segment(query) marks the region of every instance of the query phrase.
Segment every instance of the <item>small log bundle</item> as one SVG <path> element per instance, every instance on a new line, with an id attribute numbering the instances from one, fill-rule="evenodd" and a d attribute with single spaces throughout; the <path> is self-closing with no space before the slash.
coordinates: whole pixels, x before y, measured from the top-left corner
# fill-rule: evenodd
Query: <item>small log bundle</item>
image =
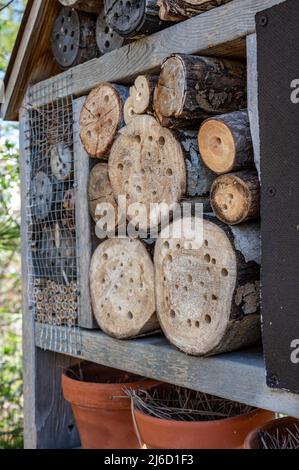
<path id="1" fill-rule="evenodd" d="M 106 20 L 109 26 L 122 37 L 138 37 L 151 34 L 161 30 L 169 25 L 165 22 L 161 21 L 159 17 L 159 8 L 156 0 L 131 0 L 127 1 L 121 0 L 105 0 L 105 8 Z"/>
<path id="2" fill-rule="evenodd" d="M 52 146 L 50 150 L 50 161 L 51 171 L 58 181 L 65 181 L 70 178 L 73 170 L 73 156 L 72 151 L 70 147 L 63 144 L 64 143 L 60 143 Z"/>
<path id="3" fill-rule="evenodd" d="M 101 329 L 109 335 L 119 339 L 129 339 L 158 330 L 159 326 L 155 311 L 154 278 L 154 268 L 152 260 L 144 244 L 140 240 L 125 239 L 111 239 L 104 242 L 97 248 L 92 258 L 90 270 L 90 283 L 91 297 L 94 315 Z"/>
<path id="4" fill-rule="evenodd" d="M 75 9 L 84 11 L 90 13 L 98 13 L 100 10 L 103 4 L 103 0 L 59 0 L 62 5 L 66 7 L 70 7 Z"/>
<path id="5" fill-rule="evenodd" d="M 35 176 L 32 181 L 30 192 L 30 203 L 32 210 L 32 214 L 38 221 L 42 221 L 46 219 L 49 215 L 51 211 L 53 202 L 53 188 L 51 180 L 46 173 L 40 171 Z"/>
<path id="6" fill-rule="evenodd" d="M 157 4 L 160 8 L 159 17 L 164 21 L 171 21 L 175 22 L 184 20 L 205 12 L 222 5 L 227 3 L 232 0 L 158 0 Z"/>
<path id="7" fill-rule="evenodd" d="M 129 124 L 136 114 L 139 115 L 148 113 L 153 115 L 153 99 L 155 87 L 158 81 L 158 76 L 142 75 L 136 78 L 134 85 L 130 89 L 130 95 L 125 104 L 124 109 L 124 115 L 125 123 Z"/>
<path id="8" fill-rule="evenodd" d="M 183 128 L 187 126 L 191 127 L 200 121 L 212 115 L 232 112 L 246 107 L 246 68 L 244 64 L 236 61 L 214 58 L 180 54 L 174 54 L 163 63 L 161 72 L 154 96 L 154 112 L 162 124 L 171 127 Z"/>
<path id="9" fill-rule="evenodd" d="M 70 68 L 99 56 L 96 40 L 96 17 L 86 13 L 65 7 L 61 9 L 60 13 L 54 23 L 51 39 L 52 52 L 56 62 L 62 69 Z"/>
<path id="10" fill-rule="evenodd" d="M 123 86 L 107 83 L 103 83 L 91 91 L 87 98 L 82 110 L 80 118 L 80 134 L 82 143 L 86 151 L 90 157 L 95 158 L 108 159 L 108 154 L 114 141 L 116 135 L 119 129 L 124 126 L 123 106 L 129 95 L 129 89 Z"/>
<path id="11" fill-rule="evenodd" d="M 105 12 L 104 11 L 104 7 L 102 7 L 97 19 L 96 28 L 96 37 L 97 45 L 101 55 L 105 54 L 119 48 L 123 46 L 125 42 L 124 38 L 120 36 L 107 25 Z"/>
<path id="12" fill-rule="evenodd" d="M 155 268 L 157 312 L 162 329 L 170 342 L 187 354 L 198 356 L 208 356 L 226 352 L 255 344 L 259 341 L 261 328 L 259 311 L 260 299 L 259 265 L 260 261 L 260 233 L 258 224 L 244 224 L 234 227 L 228 227 L 212 217 L 203 221 L 204 242 L 191 241 L 188 232 L 179 239 L 163 239 L 163 232 L 156 244 L 155 253 Z M 183 219 L 183 228 L 195 222 L 195 218 Z"/>
<path id="13" fill-rule="evenodd" d="M 222 174 L 247 169 L 254 168 L 254 156 L 248 111 L 238 111 L 231 113 L 222 115 L 211 118 L 205 121 L 202 125 L 199 132 L 199 148 L 204 163 L 209 169 L 218 174 Z"/>
<path id="14" fill-rule="evenodd" d="M 211 192 L 211 204 L 214 212 L 218 219 L 228 224 L 232 225 L 239 224 L 245 221 L 258 218 L 260 214 L 260 187 L 258 175 L 255 170 L 251 171 L 246 171 L 219 176 L 213 184 Z"/>

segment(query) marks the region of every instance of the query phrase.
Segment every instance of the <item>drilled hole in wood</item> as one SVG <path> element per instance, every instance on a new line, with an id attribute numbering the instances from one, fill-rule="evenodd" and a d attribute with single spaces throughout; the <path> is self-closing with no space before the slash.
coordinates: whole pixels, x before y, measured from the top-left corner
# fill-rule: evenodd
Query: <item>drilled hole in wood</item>
<path id="1" fill-rule="evenodd" d="M 128 317 L 131 321 L 134 317 L 132 312 L 128 312 Z"/>
<path id="2" fill-rule="evenodd" d="M 137 143 L 141 143 L 141 136 L 139 135 L 138 134 L 135 138 L 135 139 Z"/>
<path id="3" fill-rule="evenodd" d="M 192 328 L 192 323 L 191 319 L 188 319 L 187 322 L 190 328 L 191 326 Z"/>
<path id="4" fill-rule="evenodd" d="M 206 284 L 202 281 L 201 280 L 200 284 L 203 288 L 205 285 Z"/>
<path id="5" fill-rule="evenodd" d="M 200 322 L 198 321 L 195 322 L 195 327 L 198 328 L 200 328 Z"/>
<path id="6" fill-rule="evenodd" d="M 193 281 L 193 277 L 189 274 L 188 276 L 187 274 L 187 279 L 189 283 L 192 283 Z"/>
<path id="7" fill-rule="evenodd" d="M 172 176 L 173 174 L 172 168 L 171 170 L 170 168 L 166 170 L 166 175 L 168 176 Z"/>
<path id="8" fill-rule="evenodd" d="M 118 308 L 119 311 L 122 311 L 122 307 L 120 305 Z"/>
<path id="9" fill-rule="evenodd" d="M 105 42 L 105 47 L 108 48 L 110 47 L 110 42 L 108 41 Z"/>
<path id="10" fill-rule="evenodd" d="M 166 241 L 165 243 L 164 241 L 163 247 L 167 249 L 171 248 L 170 247 L 170 245 L 168 241 Z"/>
<path id="11" fill-rule="evenodd" d="M 63 49 L 63 53 L 64 51 L 66 54 L 67 50 L 67 46 L 65 45 Z"/>
<path id="12" fill-rule="evenodd" d="M 212 264 L 215 265 L 216 265 L 217 262 L 215 258 L 212 258 Z"/>
<path id="13" fill-rule="evenodd" d="M 167 255 L 166 260 L 171 263 L 172 263 L 173 259 L 174 258 L 170 255 Z"/>
<path id="14" fill-rule="evenodd" d="M 120 163 L 118 166 L 118 169 L 121 171 L 125 170 L 124 169 L 124 165 Z"/>
<path id="15" fill-rule="evenodd" d="M 204 244 L 207 248 L 209 246 L 209 242 L 206 240 L 205 239 Z"/>
<path id="16" fill-rule="evenodd" d="M 92 133 L 89 129 L 87 132 L 87 133 L 90 138 L 92 134 Z"/>
<path id="17" fill-rule="evenodd" d="M 105 103 L 108 103 L 110 99 L 110 98 L 107 94 L 104 98 Z"/>
<path id="18" fill-rule="evenodd" d="M 103 256 L 103 258 L 106 262 L 108 259 L 108 255 L 106 252 Z"/>
<path id="19" fill-rule="evenodd" d="M 227 204 L 223 204 L 223 210 L 226 211 L 228 210 L 228 208 Z"/>
<path id="20" fill-rule="evenodd" d="M 137 186 L 136 189 L 137 193 L 141 193 L 142 192 L 142 188 L 139 186 Z"/>
<path id="21" fill-rule="evenodd" d="M 102 279 L 102 284 L 105 284 L 106 282 L 105 278 Z"/>
<path id="22" fill-rule="evenodd" d="M 228 275 L 228 270 L 225 268 L 223 268 L 221 272 L 221 273 L 223 277 L 227 277 Z"/>
<path id="23" fill-rule="evenodd" d="M 64 33 L 67 35 L 68 33 L 68 29 L 65 29 Z"/>
<path id="24" fill-rule="evenodd" d="M 159 144 L 162 146 L 164 146 L 166 142 L 164 137 L 162 135 L 159 139 Z"/>
<path id="25" fill-rule="evenodd" d="M 181 246 L 180 244 L 177 244 L 176 247 L 178 250 L 182 247 Z"/>
<path id="26" fill-rule="evenodd" d="M 211 324 L 212 320 L 211 316 L 210 315 L 206 315 L 205 318 L 206 323 Z"/>
<path id="27" fill-rule="evenodd" d="M 149 136 L 148 139 L 151 143 L 153 140 L 153 136 Z"/>
<path id="28" fill-rule="evenodd" d="M 173 310 L 171 310 L 170 313 L 171 318 L 175 318 L 176 316 L 176 312 Z"/>
<path id="29" fill-rule="evenodd" d="M 107 25 L 104 31 L 106 35 L 107 34 L 108 34 L 110 30 L 108 26 Z"/>
<path id="30" fill-rule="evenodd" d="M 208 266 L 206 269 L 207 273 L 210 273 L 210 268 Z"/>
<path id="31" fill-rule="evenodd" d="M 135 283 L 134 282 L 133 278 L 131 278 L 130 281 L 131 284 Z"/>
<path id="32" fill-rule="evenodd" d="M 186 286 L 184 286 L 184 291 L 187 292 L 188 292 L 188 287 Z"/>
<path id="33" fill-rule="evenodd" d="M 212 300 L 216 301 L 217 299 L 218 301 L 218 298 L 214 293 L 212 296 Z"/>
<path id="34" fill-rule="evenodd" d="M 211 256 L 208 254 L 207 253 L 204 257 L 205 262 L 210 263 L 211 261 Z"/>
<path id="35" fill-rule="evenodd" d="M 207 294 L 204 294 L 204 298 L 207 302 L 208 298 Z"/>

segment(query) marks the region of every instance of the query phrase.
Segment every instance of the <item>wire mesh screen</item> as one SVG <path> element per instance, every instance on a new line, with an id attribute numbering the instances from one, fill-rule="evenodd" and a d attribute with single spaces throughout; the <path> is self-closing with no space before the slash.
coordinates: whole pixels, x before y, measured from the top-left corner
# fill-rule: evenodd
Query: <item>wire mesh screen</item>
<path id="1" fill-rule="evenodd" d="M 79 334 L 77 340 L 69 344 L 68 337 L 74 338 L 74 334 L 69 335 L 67 330 L 77 328 L 79 315 L 78 262 L 76 239 L 75 208 L 76 173 L 75 169 L 74 150 L 72 96 L 68 92 L 71 87 L 71 74 L 65 78 L 60 78 L 48 85 L 40 85 L 29 92 L 27 104 L 27 126 L 29 148 L 26 166 L 27 201 L 28 253 L 28 286 L 29 304 L 37 324 L 44 327 L 39 329 L 45 348 L 60 348 L 52 343 L 59 343 L 61 351 L 70 352 L 80 349 Z M 59 99 L 59 95 L 65 97 Z"/>

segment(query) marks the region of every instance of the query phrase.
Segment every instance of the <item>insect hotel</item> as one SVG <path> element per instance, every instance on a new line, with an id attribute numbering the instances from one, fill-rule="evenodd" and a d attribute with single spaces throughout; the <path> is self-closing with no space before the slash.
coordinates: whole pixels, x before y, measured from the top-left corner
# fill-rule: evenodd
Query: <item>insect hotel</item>
<path id="1" fill-rule="evenodd" d="M 219 418 L 227 434 L 226 418 L 245 419 L 248 433 L 274 419 L 274 413 L 286 413 L 299 434 L 295 418 L 299 417 L 298 217 L 295 202 L 299 196 L 297 142 L 298 109 L 290 98 L 298 67 L 298 35 L 299 5 L 291 0 L 29 0 L 5 79 L 6 100 L 1 110 L 5 119 L 19 121 L 22 207 L 22 250 L 25 430 L 26 448 L 116 447 L 209 448 L 224 446 L 224 438 L 206 440 L 207 431 L 194 426 Z M 90 383 L 113 388 L 108 394 L 123 413 L 118 419 L 119 440 L 109 441 L 110 422 L 92 422 L 92 413 L 83 415 L 79 386 Z M 164 233 L 177 223 L 174 215 L 165 226 L 160 215 L 155 220 L 156 238 L 149 235 L 153 203 L 181 207 L 187 203 L 194 209 L 200 204 L 204 219 L 192 211 L 191 220 L 194 225 L 200 218 L 203 235 L 201 243 L 193 243 L 184 231 L 176 238 Z M 169 418 L 158 444 L 145 429 L 145 415 Z M 129 211 L 121 217 L 120 195 L 130 207 L 141 203 L 147 217 L 138 223 L 138 237 L 128 235 L 139 211 Z M 175 422 L 193 421 L 184 441 L 166 441 Z M 114 216 L 105 219 L 106 239 L 97 237 L 105 213 L 98 210 L 102 203 L 114 208 Z M 236 423 L 225 446 L 242 447 L 246 436 L 240 434 Z M 135 434 L 127 428 L 131 400 L 136 409 Z M 95 428 L 102 427 L 107 435 L 97 442 Z M 123 236 L 109 237 L 110 222 Z M 96 409 L 96 393 L 85 405 Z M 192 417 L 182 411 L 187 405 L 193 409 Z M 177 403 L 175 414 L 170 403 Z M 288 61 L 290 48 L 295 51 Z"/>

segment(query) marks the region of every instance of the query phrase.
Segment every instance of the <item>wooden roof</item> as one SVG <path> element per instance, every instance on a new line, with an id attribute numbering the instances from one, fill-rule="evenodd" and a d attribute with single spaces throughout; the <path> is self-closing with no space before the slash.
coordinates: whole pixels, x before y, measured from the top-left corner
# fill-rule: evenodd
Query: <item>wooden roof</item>
<path id="1" fill-rule="evenodd" d="M 28 86 L 50 77 L 60 72 L 61 70 L 54 61 L 51 52 L 51 34 L 53 23 L 60 8 L 58 0 L 28 0 L 19 31 L 10 60 L 4 80 L 5 88 L 5 102 L 1 108 L 2 115 L 5 120 L 18 120 L 18 113 Z"/>

